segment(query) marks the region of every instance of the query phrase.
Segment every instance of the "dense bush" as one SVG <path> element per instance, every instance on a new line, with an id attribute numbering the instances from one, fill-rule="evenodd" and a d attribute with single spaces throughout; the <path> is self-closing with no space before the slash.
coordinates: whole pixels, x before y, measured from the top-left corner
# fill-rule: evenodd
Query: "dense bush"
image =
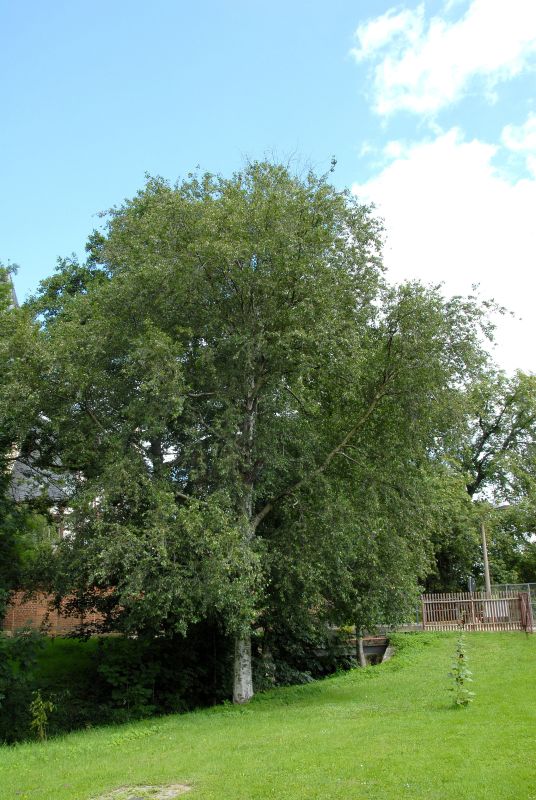
<path id="1" fill-rule="evenodd" d="M 113 636 L 84 640 L 69 638 L 47 638 L 35 632 L 24 632 L 12 637 L 0 636 L 0 741 L 11 743 L 31 737 L 31 720 L 30 707 L 34 692 L 40 691 L 43 699 L 54 704 L 48 720 L 49 735 L 95 725 L 122 722 L 156 714 L 183 711 L 220 702 L 230 696 L 229 665 L 231 654 L 228 642 L 215 627 L 205 624 L 192 630 L 187 638 L 129 639 Z"/>
<path id="2" fill-rule="evenodd" d="M 44 647 L 44 640 L 39 634 L 29 631 L 23 631 L 18 636 L 11 638 L 0 635 L 0 741 L 12 742 L 29 736 L 31 719 L 30 714 L 30 704 L 32 700 L 32 692 L 35 688 L 35 672 L 38 657 Z"/>
<path id="3" fill-rule="evenodd" d="M 345 631 L 329 628 L 308 614 L 308 618 L 274 620 L 253 640 L 256 645 L 254 650 L 255 684 L 257 690 L 279 686 L 306 683 L 326 676 L 340 669 L 347 669 L 356 664 L 354 654 L 350 652 Z"/>
<path id="4" fill-rule="evenodd" d="M 204 623 L 192 628 L 187 637 L 129 638 L 114 636 L 86 639 L 45 637 L 35 632 L 22 632 L 13 637 L 0 636 L 0 742 L 12 743 L 32 737 L 30 705 L 39 691 L 43 701 L 54 705 L 47 718 L 47 730 L 49 737 L 80 728 L 128 721 L 153 715 L 185 711 L 218 703 L 231 698 L 230 669 L 232 658 L 232 644 L 215 625 Z M 257 689 L 306 682 L 352 664 L 339 636 L 323 628 L 312 625 L 292 632 L 281 624 L 259 633 L 254 643 Z"/>

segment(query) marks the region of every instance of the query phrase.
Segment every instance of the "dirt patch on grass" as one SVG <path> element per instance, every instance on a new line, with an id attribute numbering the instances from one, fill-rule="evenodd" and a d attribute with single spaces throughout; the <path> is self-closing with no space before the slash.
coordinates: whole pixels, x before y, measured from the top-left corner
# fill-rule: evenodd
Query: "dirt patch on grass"
<path id="1" fill-rule="evenodd" d="M 175 784 L 164 786 L 138 786 L 122 787 L 100 796 L 94 800 L 171 800 L 180 796 L 189 791 L 191 787 L 184 784 Z"/>

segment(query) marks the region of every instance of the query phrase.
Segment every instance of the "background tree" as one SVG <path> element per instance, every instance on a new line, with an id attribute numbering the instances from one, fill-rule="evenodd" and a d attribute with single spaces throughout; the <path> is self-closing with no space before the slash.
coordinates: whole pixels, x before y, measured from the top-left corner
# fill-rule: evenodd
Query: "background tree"
<path id="1" fill-rule="evenodd" d="M 10 276 L 16 267 L 4 268 L 0 263 L 0 621 L 4 615 L 6 605 L 12 591 L 23 587 L 30 565 L 50 536 L 49 525 L 38 498 L 34 497 L 33 505 L 22 501 L 14 490 L 12 478 L 14 468 L 20 455 L 20 445 L 25 439 L 39 407 L 39 394 L 35 381 L 35 372 L 39 359 L 39 331 L 31 321 L 28 311 L 18 308 Z"/>
<path id="2" fill-rule="evenodd" d="M 472 388 L 468 398 L 470 414 L 459 454 L 460 467 L 467 473 L 467 491 L 471 497 L 486 496 L 495 503 L 514 502 L 533 494 L 536 423 L 536 376 L 528 375 L 518 371 L 513 377 L 507 377 L 504 373 L 493 370 L 488 370 Z"/>
<path id="3" fill-rule="evenodd" d="M 533 565 L 536 498 L 535 484 L 536 400 L 536 377 L 519 372 L 510 377 L 488 365 L 471 385 L 463 398 L 464 413 L 454 439 L 447 443 L 446 449 L 450 464 L 464 481 L 468 497 L 475 501 L 473 531 L 477 531 L 481 518 L 486 520 L 491 573 L 495 583 L 524 582 L 536 579 Z M 482 558 L 480 536 L 469 535 L 466 526 L 460 529 L 458 516 L 454 515 L 458 520 L 453 527 L 445 524 L 444 530 L 452 530 L 450 537 L 444 538 L 438 551 L 439 563 L 444 559 L 446 540 L 451 542 L 451 579 L 459 575 L 458 587 L 466 585 L 461 575 L 482 575 Z"/>

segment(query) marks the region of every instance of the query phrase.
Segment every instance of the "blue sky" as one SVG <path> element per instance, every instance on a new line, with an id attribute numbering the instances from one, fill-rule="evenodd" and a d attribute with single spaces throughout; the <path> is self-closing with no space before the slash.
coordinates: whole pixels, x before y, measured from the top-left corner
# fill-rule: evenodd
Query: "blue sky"
<path id="1" fill-rule="evenodd" d="M 416 277 L 429 282 L 445 281 L 447 291 L 466 292 L 474 282 L 524 319 L 500 323 L 497 359 L 506 367 L 536 371 L 536 325 L 532 319 L 535 283 L 536 139 L 536 2 L 527 0 L 462 0 L 395 4 L 378 0 L 266 2 L 236 0 L 190 3 L 168 0 L 16 1 L 0 0 L 0 105 L 3 123 L 0 127 L 0 260 L 20 264 L 15 286 L 22 299 L 53 271 L 57 257 L 82 252 L 87 235 L 102 222 L 96 214 L 131 195 L 143 184 L 145 171 L 174 179 L 196 167 L 226 174 L 239 167 L 245 157 L 296 158 L 324 172 L 334 154 L 338 160 L 334 181 L 376 204 L 387 223 L 386 262 L 393 280 Z"/>

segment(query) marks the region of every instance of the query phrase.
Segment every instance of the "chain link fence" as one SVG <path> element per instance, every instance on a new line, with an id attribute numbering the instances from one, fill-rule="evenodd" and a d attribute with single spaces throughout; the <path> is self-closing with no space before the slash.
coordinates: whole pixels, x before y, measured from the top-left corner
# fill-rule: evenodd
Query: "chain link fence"
<path id="1" fill-rule="evenodd" d="M 511 583 L 505 584 L 492 584 L 492 593 L 496 591 L 501 592 L 509 591 L 520 592 L 524 592 L 528 593 L 530 602 L 532 607 L 532 613 L 535 626 L 536 626 L 536 583 L 523 583 L 519 584 Z"/>

